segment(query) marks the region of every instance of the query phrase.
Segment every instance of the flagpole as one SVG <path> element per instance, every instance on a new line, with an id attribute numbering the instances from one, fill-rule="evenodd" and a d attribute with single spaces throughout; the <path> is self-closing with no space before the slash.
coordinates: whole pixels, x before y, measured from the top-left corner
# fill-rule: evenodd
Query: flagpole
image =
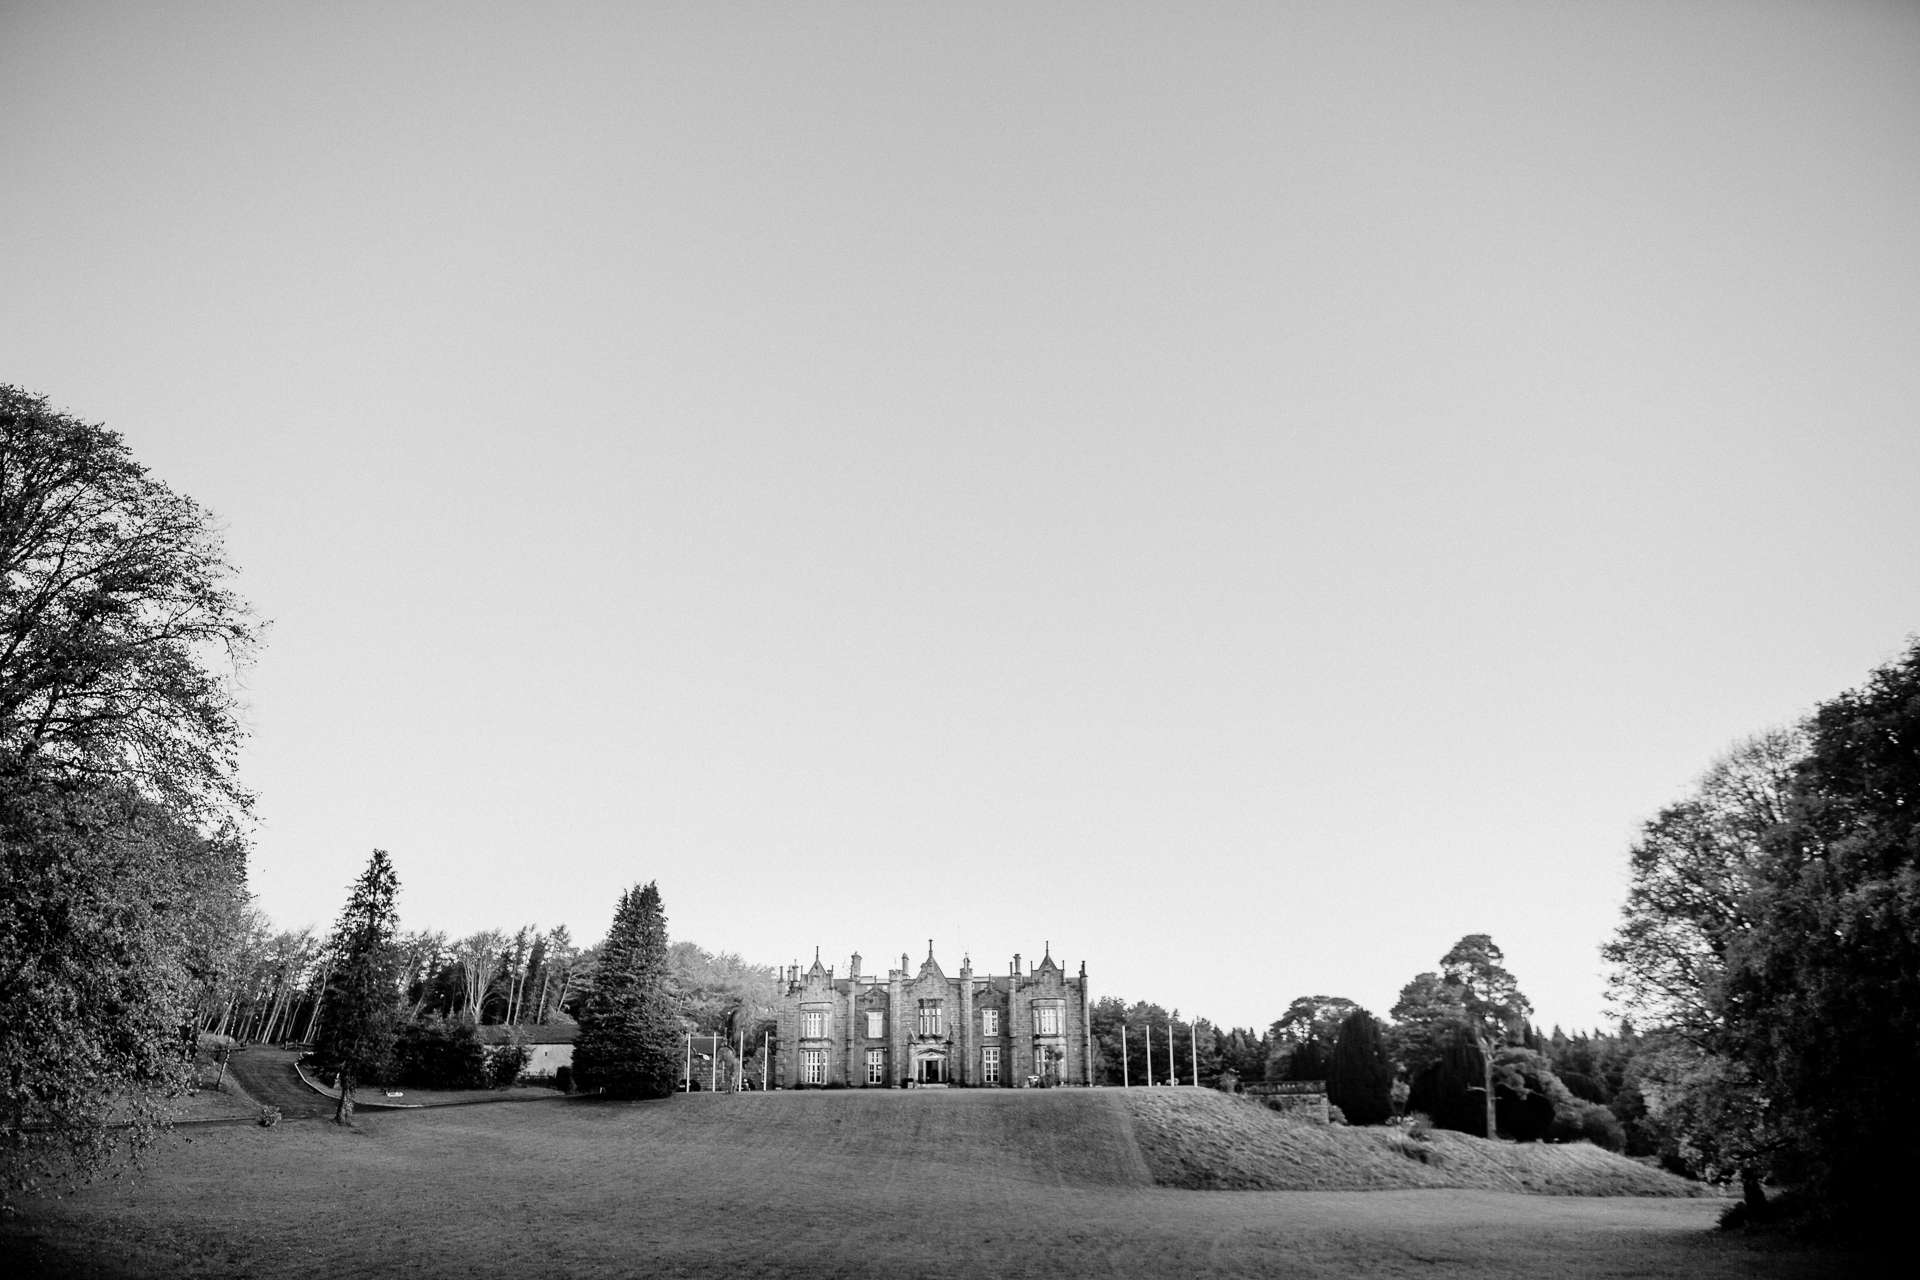
<path id="1" fill-rule="evenodd" d="M 691 1093 L 691 1035 L 690 1030 L 687 1034 L 686 1047 L 685 1068 L 684 1072 L 685 1080 L 685 1091 Z"/>
<path id="2" fill-rule="evenodd" d="M 1168 1052 L 1170 1080 L 1169 1087 L 1177 1087 L 1177 1056 L 1175 1051 L 1174 1034 L 1174 1025 L 1171 1017 L 1168 1028 L 1169 1038 L 1169 1048 Z"/>
<path id="3" fill-rule="evenodd" d="M 1152 1077 L 1151 1062 L 1152 1042 L 1150 1018 L 1147 1024 L 1145 1037 L 1146 1055 L 1146 1087 L 1151 1088 L 1153 1084 Z"/>
<path id="4" fill-rule="evenodd" d="M 1126 1028 L 1123 1020 L 1120 1027 L 1122 1044 L 1123 1089 L 1129 1087 L 1126 1035 Z"/>
<path id="5" fill-rule="evenodd" d="M 1197 1062 L 1197 1021 L 1190 1025 L 1190 1048 L 1193 1072 L 1193 1086 L 1198 1088 L 1199 1078 Z"/>

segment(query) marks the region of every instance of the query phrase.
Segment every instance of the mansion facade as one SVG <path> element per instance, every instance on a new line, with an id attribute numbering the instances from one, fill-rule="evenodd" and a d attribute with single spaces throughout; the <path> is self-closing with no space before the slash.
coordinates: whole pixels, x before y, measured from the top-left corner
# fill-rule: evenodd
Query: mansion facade
<path id="1" fill-rule="evenodd" d="M 907 1085 L 1017 1087 L 1033 1084 L 1087 1085 L 1091 1076 L 1090 1002 L 1084 961 L 1076 978 L 1068 975 L 1049 955 L 1022 975 L 1018 954 L 1005 976 L 976 976 L 965 958 L 956 977 L 947 977 L 934 958 L 930 941 L 927 959 L 911 974 L 907 955 L 884 979 L 862 976 L 860 955 L 854 954 L 847 977 L 838 978 L 817 959 L 805 974 L 794 964 L 783 973 L 777 1015 L 779 1044 L 773 1077 L 778 1087 L 893 1087 Z"/>

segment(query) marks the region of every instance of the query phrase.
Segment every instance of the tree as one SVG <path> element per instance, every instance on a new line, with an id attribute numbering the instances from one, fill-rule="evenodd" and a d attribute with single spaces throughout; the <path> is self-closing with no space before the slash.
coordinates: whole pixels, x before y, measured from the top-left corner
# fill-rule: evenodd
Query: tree
<path id="1" fill-rule="evenodd" d="M 1284 1015 L 1272 1024 L 1268 1033 L 1269 1057 L 1266 1072 L 1267 1079 L 1324 1079 L 1325 1052 L 1340 1021 L 1360 1006 L 1348 998 L 1316 995 L 1299 997 L 1292 1001 Z"/>
<path id="2" fill-rule="evenodd" d="M 389 1065 L 398 1028 L 398 980 L 400 957 L 395 938 L 397 878 L 386 851 L 376 849 L 354 887 L 329 941 L 334 960 L 313 1054 L 315 1062 L 324 1070 L 336 1073 L 340 1095 L 335 1122 L 351 1123 L 355 1082 L 378 1077 Z"/>
<path id="3" fill-rule="evenodd" d="M 1727 980 L 1737 947 L 1764 926 L 1764 906 L 1775 841 L 1792 816 L 1796 768 L 1809 747 L 1804 727 L 1768 731 L 1739 743 L 1712 763 L 1685 799 L 1667 807 L 1646 824 L 1630 852 L 1630 885 L 1621 923 L 1601 953 L 1614 967 L 1611 988 L 1620 1006 L 1661 1032 L 1661 1045 L 1648 1055 L 1641 1074 L 1660 1088 L 1659 1124 L 1671 1134 L 1674 1154 L 1702 1176 L 1739 1178 L 1752 1211 L 1764 1207 L 1763 1183 L 1781 1139 L 1757 1075 L 1737 1060 L 1744 1028 L 1729 1019 Z"/>
<path id="4" fill-rule="evenodd" d="M 1394 1073 L 1378 1020 L 1366 1010 L 1356 1008 L 1341 1020 L 1335 1032 L 1326 1072 L 1329 1101 L 1339 1107 L 1350 1123 L 1364 1125 L 1383 1123 L 1392 1113 L 1391 1095 Z"/>
<path id="5" fill-rule="evenodd" d="M 1402 1072 L 1413 1078 L 1428 1069 L 1446 1053 L 1458 1027 L 1464 1024 L 1466 1015 L 1458 990 L 1446 983 L 1438 972 L 1425 972 L 1417 975 L 1403 987 L 1390 1013 L 1394 1023 L 1389 1035 L 1389 1045 Z"/>
<path id="6" fill-rule="evenodd" d="M 245 913 L 245 845 L 235 824 L 248 805 L 233 768 L 240 739 L 233 682 L 256 642 L 245 604 L 224 585 L 231 572 L 207 512 L 144 472 L 115 433 L 53 410 L 44 398 L 0 385 L 0 1173 L 0 1201 L 69 1178 L 86 1178 L 142 1147 L 165 1121 L 164 1098 L 184 1082 L 193 1046 L 183 1034 L 213 986 L 234 976 L 212 939 Z M 131 1127 L 108 1131 L 105 1120 L 117 1099 Z"/>
<path id="7" fill-rule="evenodd" d="M 44 398 L 0 385 L 0 749 L 60 777 L 121 780 L 193 821 L 248 807 L 250 799 L 237 783 L 235 759 L 240 740 L 233 677 L 249 659 L 258 638 L 244 602 L 223 584 L 231 571 L 209 513 L 148 475 L 113 431 L 52 410 Z"/>
<path id="8" fill-rule="evenodd" d="M 613 1097 L 646 1098 L 667 1096 L 673 1090 L 679 1068 L 677 1023 L 668 970 L 666 922 L 657 885 L 651 883 L 623 892 L 598 960 L 591 992 L 583 1008 L 574 1057 L 574 1077 L 584 1089 L 598 1089 Z"/>
<path id="9" fill-rule="evenodd" d="M 1756 926 L 1754 893 L 1766 872 L 1770 838 L 1787 823 L 1795 767 L 1808 750 L 1805 731 L 1798 726 L 1765 732 L 1740 743 L 1712 763 L 1685 800 L 1667 807 L 1645 825 L 1630 852 L 1630 885 L 1621 923 L 1601 954 L 1614 968 L 1610 986 L 1616 1001 L 1640 1023 L 1676 1032 L 1703 1051 L 1719 1051 L 1725 1023 L 1719 1005 L 1730 949 Z"/>
<path id="10" fill-rule="evenodd" d="M 244 897 L 240 881 L 245 849 L 233 840 L 202 836 L 161 806 L 120 784 L 94 785 L 84 778 L 50 778 L 15 759 L 0 769 L 0 1204 L 65 1182 L 85 1180 L 144 1149 L 167 1124 L 167 1100 L 187 1087 L 193 1052 L 194 1012 L 206 993 L 194 966 L 195 934 L 212 900 Z"/>
<path id="11" fill-rule="evenodd" d="M 1487 1137 L 1497 1133 L 1494 1070 L 1494 1048 L 1508 1043 L 1531 1008 L 1512 975 L 1503 968 L 1504 955 L 1487 934 L 1464 936 L 1441 960 L 1441 978 L 1446 987 L 1458 994 L 1458 1001 L 1483 1061 Z"/>
<path id="12" fill-rule="evenodd" d="M 1724 986 L 1708 996 L 1728 1027 L 1728 1052 L 1754 1080 L 1778 1141 L 1776 1167 L 1835 1220 L 1890 1230 L 1920 1191 L 1920 1175 L 1909 1162 L 1886 1159 L 1887 1128 L 1906 1113 L 1920 1072 L 1920 640 L 1902 658 L 1873 672 L 1864 686 L 1818 707 L 1807 728 L 1808 751 L 1796 767 L 1788 819 L 1767 834 L 1768 858 L 1738 908 L 1755 923 L 1727 948 Z"/>
<path id="13" fill-rule="evenodd" d="M 494 976 L 500 967 L 502 955 L 507 944 L 506 936 L 499 930 L 481 930 L 460 940 L 451 947 L 452 957 L 462 979 L 461 988 L 466 1019 L 477 1024 L 481 1021 Z"/>

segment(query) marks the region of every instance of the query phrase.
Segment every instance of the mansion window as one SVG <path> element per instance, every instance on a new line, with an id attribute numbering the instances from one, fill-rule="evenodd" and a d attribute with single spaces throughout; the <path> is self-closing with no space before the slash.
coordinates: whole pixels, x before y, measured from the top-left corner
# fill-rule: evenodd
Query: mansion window
<path id="1" fill-rule="evenodd" d="M 885 1084 L 885 1050 L 867 1050 L 866 1057 L 866 1080 L 869 1085 Z"/>
<path id="2" fill-rule="evenodd" d="M 938 1037 L 941 1033 L 941 1022 L 942 1002 L 938 1000 L 920 1000 L 918 1006 L 918 1034 L 922 1036 Z"/>
<path id="3" fill-rule="evenodd" d="M 866 1037 L 872 1039 L 878 1039 L 884 1036 L 884 1014 L 879 1011 L 867 1011 L 866 1016 Z"/>
<path id="4" fill-rule="evenodd" d="M 1000 1049 L 996 1046 L 989 1046 L 982 1049 L 982 1079 L 985 1084 L 997 1084 L 1000 1080 Z"/>
<path id="5" fill-rule="evenodd" d="M 817 1039 L 826 1037 L 826 1009 L 809 1009 L 802 1011 L 802 1039 Z"/>
<path id="6" fill-rule="evenodd" d="M 982 1032 L 984 1036 L 997 1036 L 999 1032 L 999 1024 L 998 1011 L 993 1009 L 987 1009 L 982 1012 Z"/>
<path id="7" fill-rule="evenodd" d="M 826 1084 L 826 1051 L 817 1049 L 808 1049 L 801 1052 L 803 1083 L 821 1085 Z"/>
<path id="8" fill-rule="evenodd" d="M 1035 1035 L 1058 1035 L 1062 1033 L 1061 1022 L 1062 1008 L 1055 1006 L 1042 1006 L 1035 1009 L 1036 1024 Z"/>

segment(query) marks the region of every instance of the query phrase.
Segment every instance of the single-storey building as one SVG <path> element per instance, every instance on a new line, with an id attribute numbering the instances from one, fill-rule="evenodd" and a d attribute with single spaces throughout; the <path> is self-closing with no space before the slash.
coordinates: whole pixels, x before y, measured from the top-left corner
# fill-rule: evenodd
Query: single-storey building
<path id="1" fill-rule="evenodd" d="M 562 1066 L 571 1067 L 574 1046 L 579 1030 L 578 1023 L 569 1023 L 542 1025 L 482 1025 L 475 1028 L 478 1041 L 490 1054 L 494 1049 L 512 1044 L 521 1044 L 528 1048 L 530 1056 L 522 1077 L 552 1078 Z"/>

